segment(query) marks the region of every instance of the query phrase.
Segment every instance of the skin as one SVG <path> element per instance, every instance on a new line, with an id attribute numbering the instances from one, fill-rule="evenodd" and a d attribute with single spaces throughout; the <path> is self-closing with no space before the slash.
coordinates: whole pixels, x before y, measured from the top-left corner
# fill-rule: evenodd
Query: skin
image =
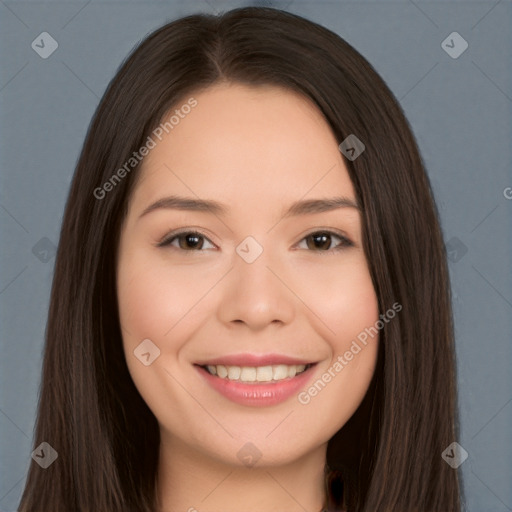
<path id="1" fill-rule="evenodd" d="M 355 412 L 367 390 L 377 362 L 378 337 L 373 338 L 307 405 L 300 404 L 296 395 L 282 403 L 267 407 L 244 406 L 230 401 L 208 385 L 194 366 L 194 362 L 228 354 L 247 353 L 278 353 L 318 362 L 307 385 L 314 383 L 348 350 L 358 334 L 378 320 L 378 304 L 363 250 L 360 211 L 350 207 L 286 218 L 281 213 L 295 200 L 344 196 L 355 201 L 354 190 L 336 140 L 324 118 L 311 101 L 291 91 L 271 86 L 258 87 L 221 83 L 193 95 L 199 104 L 146 155 L 121 232 L 117 274 L 119 309 L 126 360 L 134 383 L 160 424 L 161 440 L 157 490 L 161 511 L 239 511 L 241 503 L 244 511 L 319 511 L 324 502 L 323 477 L 327 443 Z M 169 194 L 220 201 L 230 208 L 226 215 L 161 208 L 140 216 L 149 205 Z M 249 235 L 264 248 L 260 256 L 249 265 L 234 249 Z M 156 247 L 159 241 L 180 228 L 199 229 L 205 236 L 194 243 L 177 237 L 169 247 Z M 143 339 L 149 339 L 160 349 L 160 356 L 146 367 L 133 353 Z M 248 468 L 236 455 L 250 441 L 262 454 L 256 465 Z M 338 231 L 354 244 L 336 251 L 342 242 L 335 234 L 323 244 L 307 236 L 323 230 Z"/>

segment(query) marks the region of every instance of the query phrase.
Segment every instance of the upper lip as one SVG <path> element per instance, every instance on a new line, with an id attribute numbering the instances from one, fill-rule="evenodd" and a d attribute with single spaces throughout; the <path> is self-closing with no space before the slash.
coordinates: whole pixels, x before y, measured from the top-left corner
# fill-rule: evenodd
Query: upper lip
<path id="1" fill-rule="evenodd" d="M 313 363 L 311 360 L 302 359 L 280 354 L 247 354 L 234 354 L 222 356 L 205 361 L 202 361 L 195 363 L 201 366 L 212 365 L 212 366 L 219 365 L 246 367 L 254 367 L 274 365 L 284 364 L 287 365 L 305 365 Z"/>

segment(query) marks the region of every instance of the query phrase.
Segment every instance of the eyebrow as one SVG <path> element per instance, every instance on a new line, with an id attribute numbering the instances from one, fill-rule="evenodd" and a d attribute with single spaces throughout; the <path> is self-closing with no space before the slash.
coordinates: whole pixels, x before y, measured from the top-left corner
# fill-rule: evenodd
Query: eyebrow
<path id="1" fill-rule="evenodd" d="M 172 209 L 194 211 L 207 211 L 220 216 L 228 214 L 229 208 L 225 205 L 214 200 L 188 198 L 173 195 L 161 198 L 144 209 L 139 218 L 144 216 L 153 211 L 160 209 Z M 357 203 L 352 199 L 342 196 L 330 198 L 320 199 L 299 200 L 291 204 L 287 210 L 282 214 L 282 218 L 319 213 L 325 212 L 341 208 L 353 208 L 359 211 L 360 209 Z"/>

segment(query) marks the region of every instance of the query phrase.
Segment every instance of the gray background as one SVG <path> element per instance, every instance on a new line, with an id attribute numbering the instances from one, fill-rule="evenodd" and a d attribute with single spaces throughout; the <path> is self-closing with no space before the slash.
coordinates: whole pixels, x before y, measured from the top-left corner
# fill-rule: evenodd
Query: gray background
<path id="1" fill-rule="evenodd" d="M 511 351 L 512 313 L 511 231 L 512 187 L 511 159 L 512 61 L 511 1 L 353 1 L 320 2 L 295 0 L 262 3 L 286 9 L 320 23 L 340 34 L 373 64 L 400 101 L 413 128 L 435 190 L 450 258 L 456 333 L 461 420 L 460 443 L 470 456 L 461 466 L 466 496 L 465 511 L 512 511 L 512 445 L 510 438 L 512 419 Z M 1 238 L 0 297 L 1 326 L 0 389 L 0 510 L 9 511 L 17 509 L 30 459 L 40 374 L 43 341 L 55 253 L 63 210 L 72 174 L 92 114 L 121 61 L 139 40 L 165 22 L 193 12 L 218 12 L 250 3 L 217 1 L 175 2 L 114 1 L 0 1 L 1 55 L 0 97 L 1 121 L 0 230 Z M 45 30 L 58 42 L 58 48 L 47 60 L 40 57 L 30 45 Z M 440 44 L 456 30 L 470 46 L 457 58 L 452 58 Z"/>

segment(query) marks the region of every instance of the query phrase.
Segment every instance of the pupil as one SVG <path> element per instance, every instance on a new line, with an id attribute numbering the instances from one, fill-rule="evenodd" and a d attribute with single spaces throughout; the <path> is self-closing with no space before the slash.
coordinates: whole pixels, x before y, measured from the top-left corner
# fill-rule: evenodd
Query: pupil
<path id="1" fill-rule="evenodd" d="M 313 239 L 316 241 L 320 239 L 321 240 L 319 244 L 315 244 L 316 248 L 319 248 L 328 249 L 330 244 L 330 235 L 328 234 L 316 234 L 318 235 L 313 235 Z"/>
<path id="2" fill-rule="evenodd" d="M 190 234 L 185 237 L 187 247 L 185 248 L 196 248 L 196 245 L 199 245 L 199 249 L 201 246 L 200 241 L 198 236 L 193 234 Z"/>

